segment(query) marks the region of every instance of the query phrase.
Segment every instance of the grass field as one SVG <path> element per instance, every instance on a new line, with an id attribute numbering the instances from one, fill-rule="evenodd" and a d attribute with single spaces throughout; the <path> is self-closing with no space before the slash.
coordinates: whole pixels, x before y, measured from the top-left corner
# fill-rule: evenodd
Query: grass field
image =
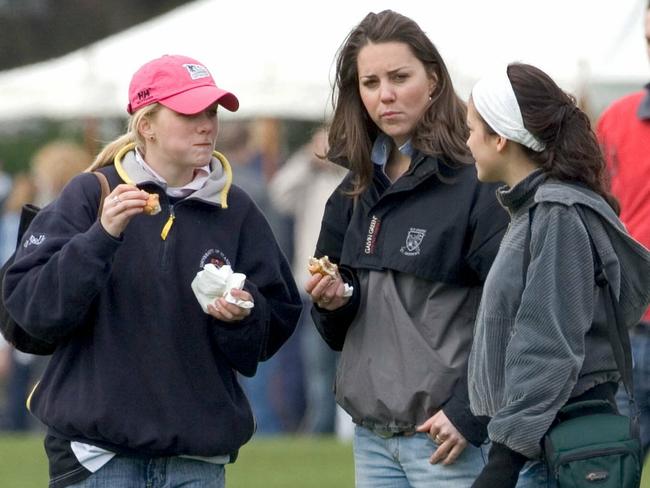
<path id="1" fill-rule="evenodd" d="M 332 438 L 278 437 L 276 438 L 260 438 L 243 447 L 236 463 L 227 467 L 227 488 L 353 488 L 354 480 L 351 444 L 340 442 Z M 43 488 L 47 486 L 47 466 L 42 447 L 42 440 L 40 436 L 0 436 L 0 488 Z M 647 463 L 641 487 L 650 488 L 650 459 Z"/>
<path id="2" fill-rule="evenodd" d="M 333 438 L 290 437 L 262 438 L 253 441 L 242 448 L 237 462 L 226 467 L 227 488 L 353 488 L 354 481 L 351 443 L 343 443 Z M 31 436 L 0 436 L 0 488 L 43 488 L 47 486 L 47 462 L 43 451 L 41 435 Z"/>

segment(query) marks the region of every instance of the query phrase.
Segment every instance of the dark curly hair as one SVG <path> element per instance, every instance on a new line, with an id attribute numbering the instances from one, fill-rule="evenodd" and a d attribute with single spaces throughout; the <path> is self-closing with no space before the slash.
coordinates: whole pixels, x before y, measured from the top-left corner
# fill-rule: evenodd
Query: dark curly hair
<path id="1" fill-rule="evenodd" d="M 609 183 L 604 156 L 587 115 L 577 107 L 575 98 L 562 90 L 545 72 L 533 66 L 520 63 L 513 63 L 508 66 L 507 73 L 521 111 L 524 125 L 537 139 L 545 144 L 545 149 L 539 153 L 522 145 L 528 157 L 540 167 L 547 176 L 554 179 L 582 184 L 602 196 L 618 214 L 620 210 L 618 202 L 609 191 Z"/>

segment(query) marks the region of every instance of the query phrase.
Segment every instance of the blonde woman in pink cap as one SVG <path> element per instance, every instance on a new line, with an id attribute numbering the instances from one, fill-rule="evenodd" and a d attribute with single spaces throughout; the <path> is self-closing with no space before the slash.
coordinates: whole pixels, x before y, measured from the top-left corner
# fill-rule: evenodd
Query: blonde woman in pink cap
<path id="1" fill-rule="evenodd" d="M 559 470 L 549 471 L 542 452 L 542 439 L 564 406 L 595 401 L 608 411 L 615 411 L 614 395 L 625 369 L 613 352 L 611 336 L 636 324 L 650 300 L 650 252 L 631 238 L 617 217 L 618 205 L 606 187 L 604 159 L 588 118 L 546 73 L 531 65 L 516 63 L 480 80 L 472 90 L 467 119 L 470 133 L 467 143 L 475 159 L 479 180 L 503 183 L 496 196 L 511 217 L 510 223 L 485 283 L 477 317 L 468 371 L 470 405 L 474 414 L 490 418 L 488 429 L 491 446 L 487 463 L 472 488 L 555 488 Z M 606 462 L 594 473 L 575 475 L 580 480 L 590 474 L 594 486 L 629 487 L 634 474 L 625 469 L 609 470 Z M 627 466 L 634 453 L 620 454 L 621 467 Z M 616 290 L 616 300 L 612 300 L 609 290 Z M 621 341 L 621 350 L 630 349 Z"/>
<path id="2" fill-rule="evenodd" d="M 73 179 L 54 202 L 37 214 L 4 281 L 6 307 L 32 336 L 59 344 L 40 383 L 30 395 L 29 408 L 47 427 L 45 446 L 50 465 L 50 487 L 145 486 L 224 487 L 224 464 L 235 461 L 239 448 L 254 435 L 254 418 L 236 375 L 253 376 L 259 361 L 267 359 L 292 335 L 302 304 L 289 267 L 263 215 L 245 192 L 232 184 L 232 170 L 225 156 L 215 151 L 219 107 L 235 112 L 240 104 L 235 95 L 218 87 L 208 69 L 198 61 L 184 56 L 164 56 L 146 63 L 133 76 L 129 91 L 129 127 L 127 133 L 105 147 L 89 169 L 103 173 L 111 188 L 99 211 L 101 190 L 97 177 L 87 172 Z M 195 281 L 207 271 L 225 276 L 222 288 Z M 242 278 L 230 287 L 232 271 Z"/>

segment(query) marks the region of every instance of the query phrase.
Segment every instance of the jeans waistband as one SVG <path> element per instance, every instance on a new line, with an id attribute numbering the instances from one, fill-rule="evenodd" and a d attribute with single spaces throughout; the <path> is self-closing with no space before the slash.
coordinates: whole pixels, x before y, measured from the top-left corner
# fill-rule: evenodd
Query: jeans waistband
<path id="1" fill-rule="evenodd" d="M 374 433 L 380 437 L 384 439 L 401 436 L 407 437 L 412 436 L 417 432 L 411 431 L 397 431 L 399 432 L 386 431 L 375 429 L 369 429 Z"/>
<path id="2" fill-rule="evenodd" d="M 401 436 L 405 436 L 405 437 L 414 435 L 416 433 L 414 429 L 407 429 L 409 428 L 401 429 L 399 427 L 391 428 L 385 428 L 384 426 L 380 426 L 372 425 L 366 422 L 360 422 L 360 425 L 365 428 L 372 432 L 376 435 L 384 439 Z"/>

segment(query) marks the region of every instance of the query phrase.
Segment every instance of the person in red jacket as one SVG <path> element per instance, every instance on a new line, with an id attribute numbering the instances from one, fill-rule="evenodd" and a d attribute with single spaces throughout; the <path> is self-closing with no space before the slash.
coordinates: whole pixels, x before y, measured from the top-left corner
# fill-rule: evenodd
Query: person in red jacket
<path id="1" fill-rule="evenodd" d="M 650 248 L 650 82 L 643 89 L 617 100 L 603 112 L 597 126 L 597 132 L 605 154 L 611 177 L 611 189 L 621 205 L 620 217 L 633 237 L 646 246 Z M 635 395 L 640 414 L 641 436 L 644 452 L 647 456 L 650 449 L 650 310 L 649 308 L 631 334 L 631 338 L 634 360 L 634 383 Z M 648 54 L 650 59 L 650 1 L 646 7 L 645 22 L 645 32 Z M 618 399 L 619 408 L 625 413 L 629 412 L 627 397 L 622 391 Z"/>

